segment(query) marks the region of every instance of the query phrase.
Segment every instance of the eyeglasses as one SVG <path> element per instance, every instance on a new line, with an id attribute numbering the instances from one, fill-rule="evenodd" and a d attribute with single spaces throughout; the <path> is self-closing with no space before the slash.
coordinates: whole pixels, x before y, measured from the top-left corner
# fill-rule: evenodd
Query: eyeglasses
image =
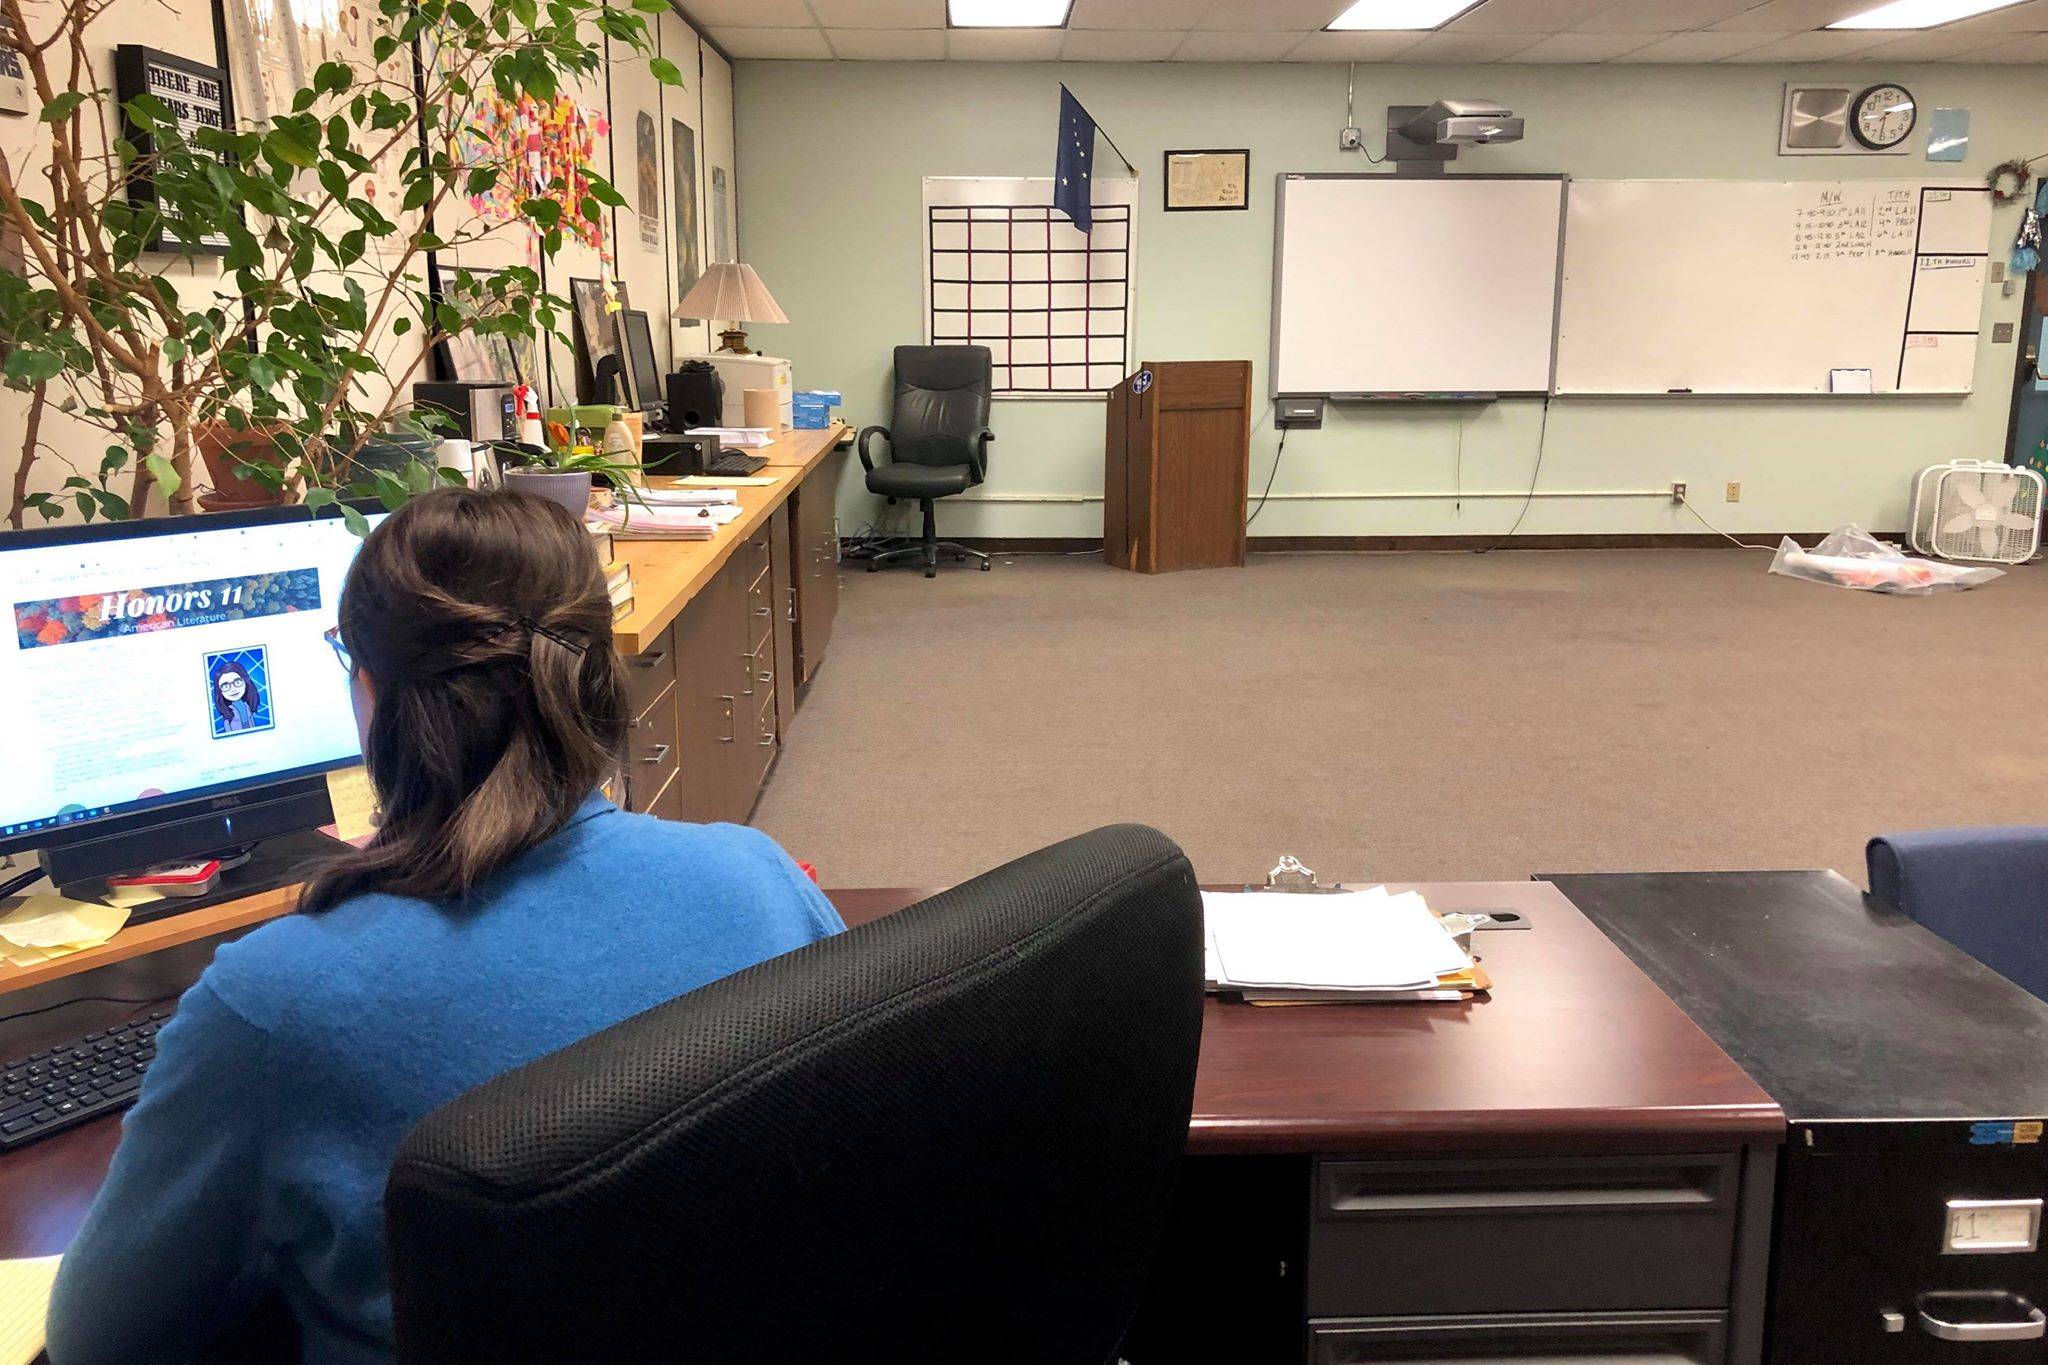
<path id="1" fill-rule="evenodd" d="M 341 665 L 351 678 L 355 676 L 356 666 L 351 654 L 341 637 L 338 625 L 323 631 L 323 637 L 332 648 Z"/>

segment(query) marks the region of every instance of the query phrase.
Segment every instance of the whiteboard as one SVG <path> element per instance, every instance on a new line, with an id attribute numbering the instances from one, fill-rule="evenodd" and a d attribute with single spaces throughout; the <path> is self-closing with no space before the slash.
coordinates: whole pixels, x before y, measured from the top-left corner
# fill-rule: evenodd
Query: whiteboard
<path id="1" fill-rule="evenodd" d="M 1427 179 L 1391 176 L 1282 174 L 1278 180 L 1270 385 L 1274 396 L 1433 393 L 1544 393 L 1551 387 L 1565 185 L 1564 177 L 1449 175 Z"/>
<path id="2" fill-rule="evenodd" d="M 1991 229 L 1991 194 L 1981 185 L 1885 181 L 1837 182 L 1578 181 L 1571 186 L 1559 328 L 1557 391 L 1584 394 L 1805 394 L 1829 392 L 1831 370 L 1868 370 L 1874 393 L 1967 394 L 1971 387 L 1983 311 Z"/>

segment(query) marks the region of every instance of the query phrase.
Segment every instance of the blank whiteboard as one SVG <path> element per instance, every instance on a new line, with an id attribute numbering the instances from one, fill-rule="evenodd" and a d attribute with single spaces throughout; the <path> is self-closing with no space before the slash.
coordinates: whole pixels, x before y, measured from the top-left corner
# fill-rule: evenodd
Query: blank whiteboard
<path id="1" fill-rule="evenodd" d="M 1548 392 L 1551 386 L 1565 187 L 1564 177 L 1449 175 L 1425 179 L 1393 176 L 1283 174 L 1278 178 L 1271 381 L 1274 396 Z"/>
<path id="2" fill-rule="evenodd" d="M 1557 390 L 1583 394 L 1827 394 L 1832 370 L 1868 371 L 1874 393 L 1966 394 L 1972 385 L 1983 307 L 1991 229 L 1991 195 L 1982 185 L 1881 181 L 1839 182 L 1577 181 L 1572 184 L 1559 329 Z"/>

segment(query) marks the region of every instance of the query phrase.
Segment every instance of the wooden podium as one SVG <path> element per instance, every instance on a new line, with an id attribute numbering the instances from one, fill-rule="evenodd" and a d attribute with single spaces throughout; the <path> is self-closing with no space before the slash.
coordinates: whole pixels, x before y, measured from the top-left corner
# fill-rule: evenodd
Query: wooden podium
<path id="1" fill-rule="evenodd" d="M 1105 558 L 1111 565 L 1145 573 L 1244 565 L 1252 367 L 1247 361 L 1149 362 L 1111 391 L 1107 409 L 1104 534 Z"/>

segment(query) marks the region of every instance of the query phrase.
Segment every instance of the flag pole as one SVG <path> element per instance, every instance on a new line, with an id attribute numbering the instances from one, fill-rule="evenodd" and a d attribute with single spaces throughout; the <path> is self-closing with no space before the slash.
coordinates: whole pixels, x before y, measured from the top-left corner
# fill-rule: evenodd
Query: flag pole
<path id="1" fill-rule="evenodd" d="M 1134 179 L 1140 175 L 1137 168 L 1121 150 L 1098 121 L 1093 120 L 1093 114 L 1089 114 L 1090 119 L 1095 122 L 1096 133 L 1105 140 L 1123 163 Z M 1071 90 L 1061 82 L 1061 89 L 1068 90 L 1071 95 Z M 1079 97 L 1075 97 L 1077 104 Z M 1082 106 L 1085 112 L 1086 105 Z"/>

